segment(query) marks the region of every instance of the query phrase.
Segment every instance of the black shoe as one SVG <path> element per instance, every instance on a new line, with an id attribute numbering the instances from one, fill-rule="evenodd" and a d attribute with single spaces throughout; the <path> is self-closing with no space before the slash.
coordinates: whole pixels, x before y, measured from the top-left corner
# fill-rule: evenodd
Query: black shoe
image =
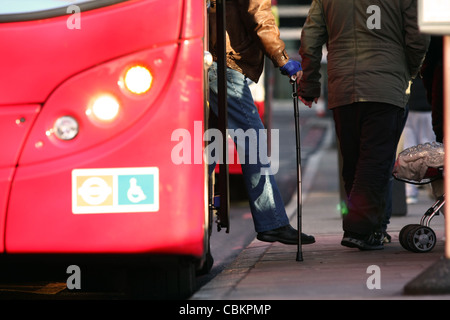
<path id="1" fill-rule="evenodd" d="M 384 236 L 383 233 L 375 232 L 367 236 L 361 235 L 345 232 L 342 240 L 341 245 L 352 248 L 357 248 L 361 250 L 380 250 L 384 248 L 383 244 L 383 240 Z"/>
<path id="2" fill-rule="evenodd" d="M 276 229 L 263 232 L 259 232 L 257 235 L 257 239 L 261 241 L 268 242 L 274 242 L 278 241 L 284 244 L 298 244 L 298 231 L 290 225 L 287 225 Z M 315 237 L 301 233 L 301 244 L 311 244 L 315 242 Z"/>

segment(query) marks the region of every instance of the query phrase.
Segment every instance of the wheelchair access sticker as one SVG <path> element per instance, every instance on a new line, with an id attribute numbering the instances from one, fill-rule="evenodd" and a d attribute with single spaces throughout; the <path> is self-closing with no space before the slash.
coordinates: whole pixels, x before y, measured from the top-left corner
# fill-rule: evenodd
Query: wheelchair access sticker
<path id="1" fill-rule="evenodd" d="M 72 171 L 72 213 L 77 214 L 102 213 L 139 212 L 155 212 L 159 210 L 159 170 L 155 167 L 143 167 L 141 168 L 112 168 L 90 169 L 76 169 Z"/>

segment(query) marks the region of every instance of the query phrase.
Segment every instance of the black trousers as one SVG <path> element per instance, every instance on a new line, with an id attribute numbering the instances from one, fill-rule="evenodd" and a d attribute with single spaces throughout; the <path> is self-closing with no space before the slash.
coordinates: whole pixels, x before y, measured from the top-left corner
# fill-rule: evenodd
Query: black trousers
<path id="1" fill-rule="evenodd" d="M 395 160 L 397 145 L 403 128 L 405 109 L 387 103 L 369 102 L 360 102 L 338 107 L 333 109 L 336 133 L 340 143 L 340 149 L 343 163 L 342 176 L 347 197 L 348 214 L 343 217 L 343 230 L 363 235 L 367 235 L 375 231 L 380 231 L 386 208 L 386 198 L 387 190 L 392 171 L 392 165 Z"/>

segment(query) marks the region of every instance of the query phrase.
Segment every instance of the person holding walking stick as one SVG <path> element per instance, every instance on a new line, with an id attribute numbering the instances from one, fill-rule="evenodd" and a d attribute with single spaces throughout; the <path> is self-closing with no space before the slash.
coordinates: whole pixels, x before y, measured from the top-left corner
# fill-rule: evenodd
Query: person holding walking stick
<path id="1" fill-rule="evenodd" d="M 269 57 L 273 63 L 281 72 L 289 77 L 294 76 L 301 78 L 302 74 L 301 65 L 298 61 L 291 60 L 285 50 L 285 44 L 280 38 L 279 30 L 271 10 L 271 0 L 232 0 L 226 2 L 226 44 L 228 125 L 229 129 L 254 130 L 257 134 L 256 144 L 267 143 L 267 137 L 261 135 L 264 127 L 254 104 L 248 84 L 247 79 L 258 82 L 263 70 L 264 56 Z M 256 163 L 252 164 L 249 160 L 249 146 L 246 142 L 242 147 L 238 145 L 237 149 L 245 153 L 244 160 L 241 165 L 253 220 L 258 240 L 268 242 L 280 242 L 284 244 L 297 244 L 299 240 L 298 231 L 290 225 L 280 193 L 273 175 L 263 168 L 271 166 L 264 165 L 258 155 Z M 216 18 L 215 13 L 216 1 L 211 1 L 211 6 L 209 11 L 210 41 L 210 50 L 215 61 L 209 70 L 210 98 L 211 109 L 217 117 L 218 93 L 217 85 Z M 302 233 L 300 241 L 304 244 L 310 244 L 316 242 L 313 236 Z M 210 167 L 210 174 L 214 168 L 213 163 Z"/>
<path id="2" fill-rule="evenodd" d="M 333 111 L 336 132 L 343 161 L 342 176 L 347 196 L 348 214 L 343 217 L 343 226 L 344 234 L 341 242 L 343 246 L 365 250 L 374 250 L 383 249 L 384 231 L 382 225 L 386 209 L 386 197 L 397 146 L 403 128 L 405 116 L 405 109 L 409 96 L 407 90 L 411 80 L 416 77 L 426 54 L 430 37 L 420 33 L 417 23 L 417 0 L 362 0 L 358 1 L 342 0 L 313 0 L 307 19 L 302 30 L 300 52 L 304 73 L 299 85 L 299 96 L 309 107 L 320 95 L 320 75 L 319 71 L 323 45 L 327 44 L 328 54 L 328 108 Z"/>

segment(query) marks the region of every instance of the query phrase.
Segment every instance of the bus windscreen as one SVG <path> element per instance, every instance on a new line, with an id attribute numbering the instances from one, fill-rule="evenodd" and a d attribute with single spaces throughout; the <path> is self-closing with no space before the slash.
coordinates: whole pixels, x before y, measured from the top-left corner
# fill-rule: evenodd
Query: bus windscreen
<path id="1" fill-rule="evenodd" d="M 91 10 L 129 0 L 0 0 L 0 22 L 11 22 L 37 20 L 54 17 L 68 14 L 68 8 L 75 5 L 81 11 Z"/>

